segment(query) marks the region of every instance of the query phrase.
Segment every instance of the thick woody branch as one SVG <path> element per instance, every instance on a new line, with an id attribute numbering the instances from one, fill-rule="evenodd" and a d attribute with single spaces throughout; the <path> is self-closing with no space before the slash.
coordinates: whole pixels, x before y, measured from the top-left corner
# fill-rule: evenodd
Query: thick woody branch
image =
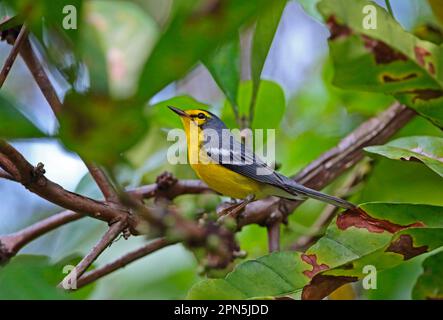
<path id="1" fill-rule="evenodd" d="M 173 244 L 173 242 L 169 242 L 164 238 L 160 238 L 150 242 L 142 247 L 134 251 L 128 253 L 123 256 L 115 261 L 108 264 L 100 268 L 91 271 L 84 274 L 77 282 L 77 288 L 81 288 L 119 269 L 123 268 L 129 264 L 151 253 L 161 249 L 169 245 Z"/>
<path id="2" fill-rule="evenodd" d="M 87 269 L 98 257 L 107 247 L 109 247 L 116 238 L 127 226 L 126 221 L 122 220 L 110 226 L 108 230 L 95 246 L 92 249 L 80 262 L 63 280 L 59 285 L 59 287 L 63 287 L 68 290 L 70 288 L 64 286 L 71 284 L 84 274 Z"/>
<path id="3" fill-rule="evenodd" d="M 7 179 L 7 180 L 16 181 L 14 177 L 5 171 L 1 169 L 0 170 L 0 178 Z"/>
<path id="4" fill-rule="evenodd" d="M 66 210 L 54 215 L 12 234 L 0 236 L 0 243 L 3 244 L 3 249 L 0 248 L 6 260 L 17 254 L 24 246 L 41 236 L 61 226 L 85 217 L 84 214 Z M 139 199 L 145 199 L 155 197 L 161 193 L 171 199 L 184 194 L 198 194 L 211 191 L 205 184 L 198 180 L 183 180 L 177 182 L 169 188 L 165 189 L 157 183 L 136 188 L 128 191 L 128 194 Z M 7 173 L 0 171 L 0 176 L 15 181 L 19 182 Z"/>
<path id="5" fill-rule="evenodd" d="M 215 192 L 206 185 L 206 184 L 199 180 L 176 180 L 173 184 L 166 188 L 161 185 L 162 184 L 157 183 L 139 187 L 128 191 L 131 195 L 139 199 L 147 199 L 156 197 L 161 196 L 171 200 L 181 195 L 188 194 L 214 193 Z"/>
<path id="6" fill-rule="evenodd" d="M 0 151 L 9 161 L 15 165 L 19 175 L 18 180 L 22 184 L 30 191 L 49 201 L 66 209 L 85 214 L 95 218 L 101 220 L 111 223 L 127 216 L 128 212 L 124 209 L 119 209 L 102 202 L 94 200 L 66 190 L 59 185 L 51 181 L 44 176 L 44 172 L 43 165 L 40 164 L 36 167 L 32 166 L 16 149 L 4 141 L 0 139 Z"/>
<path id="7" fill-rule="evenodd" d="M 415 111 L 397 103 L 396 103 L 380 115 L 365 122 L 340 142 L 338 146 L 326 152 L 293 177 L 295 181 L 313 189 L 321 190 L 340 175 L 360 161 L 364 156 L 363 148 L 368 146 L 382 144 L 386 142 L 396 133 L 408 123 L 416 115 Z M 258 201 L 248 204 L 243 214 L 239 218 L 239 227 L 254 223 L 266 226 L 270 214 L 274 212 L 280 212 L 284 217 L 293 212 L 303 201 L 290 201 L 273 197 Z"/>

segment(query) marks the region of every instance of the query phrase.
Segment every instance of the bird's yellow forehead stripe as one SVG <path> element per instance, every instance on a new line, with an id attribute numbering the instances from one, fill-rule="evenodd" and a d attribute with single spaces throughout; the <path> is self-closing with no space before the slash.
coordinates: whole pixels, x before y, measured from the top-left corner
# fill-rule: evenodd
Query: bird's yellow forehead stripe
<path id="1" fill-rule="evenodd" d="M 184 110 L 188 115 L 192 116 L 196 116 L 200 113 L 202 113 L 206 116 L 209 117 L 211 116 L 210 113 L 204 110 L 196 109 L 192 109 L 194 110 Z"/>

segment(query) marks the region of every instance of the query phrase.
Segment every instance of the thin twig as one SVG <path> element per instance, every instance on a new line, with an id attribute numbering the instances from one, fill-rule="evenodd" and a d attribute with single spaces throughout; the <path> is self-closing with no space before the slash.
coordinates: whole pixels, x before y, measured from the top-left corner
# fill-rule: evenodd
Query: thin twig
<path id="1" fill-rule="evenodd" d="M 108 202 L 119 203 L 119 198 L 118 194 L 115 189 L 105 172 L 100 168 L 96 165 L 85 162 L 86 165 L 91 175 L 99 188 Z"/>
<path id="2" fill-rule="evenodd" d="M 63 280 L 58 286 L 61 287 L 68 282 L 72 284 L 73 281 L 75 281 L 81 277 L 87 269 L 101 254 L 105 249 L 109 247 L 116 238 L 127 226 L 125 221 L 120 221 L 110 226 L 108 230 L 95 246 L 92 249 L 80 262 Z M 73 280 L 72 277 L 77 277 Z M 69 289 L 68 287 L 64 289 Z"/>
<path id="3" fill-rule="evenodd" d="M 267 226 L 268 244 L 268 248 L 269 252 L 273 252 L 281 250 L 280 249 L 280 222 L 276 222 Z"/>
<path id="4" fill-rule="evenodd" d="M 20 50 L 23 43 L 27 38 L 28 34 L 28 31 L 25 25 L 23 25 L 20 30 L 20 32 L 5 62 L 0 74 L 0 88 L 2 87 L 18 55 Z"/>
<path id="5" fill-rule="evenodd" d="M 30 40 L 27 38 L 23 43 L 20 52 L 21 55 L 42 92 L 49 104 L 53 111 L 56 115 L 60 112 L 62 108 L 62 104 L 57 94 L 55 89 L 51 83 L 48 76 L 45 71 L 42 65 L 38 59 L 32 47 Z"/>
<path id="6" fill-rule="evenodd" d="M 3 256 L 10 258 L 16 254 L 26 245 L 37 238 L 70 222 L 78 220 L 86 216 L 85 215 L 70 211 L 64 211 L 57 214 L 53 215 L 19 231 L 6 235 L 0 237 L 0 242 L 3 252 Z"/>
<path id="7" fill-rule="evenodd" d="M 393 10 L 391 5 L 390 0 L 385 0 L 386 6 L 388 11 L 391 16 L 391 17 L 395 18 L 394 15 Z"/>
<path id="8" fill-rule="evenodd" d="M 28 38 L 25 40 L 20 51 L 22 57 L 27 65 L 35 80 L 53 111 L 56 117 L 62 108 L 62 104 L 53 85 L 52 84 L 46 72 L 37 57 Z M 85 163 L 88 169 L 108 202 L 119 203 L 118 198 L 119 200 L 118 194 L 104 171 L 100 168 L 93 164 Z"/>
<path id="9" fill-rule="evenodd" d="M 161 249 L 174 243 L 168 241 L 164 238 L 160 238 L 153 241 L 134 251 L 128 253 L 123 256 L 115 261 L 108 264 L 102 267 L 88 272 L 78 279 L 77 284 L 77 288 L 81 288 L 111 273 L 119 269 L 123 268 L 132 262 L 144 257 L 149 254 L 153 252 Z"/>

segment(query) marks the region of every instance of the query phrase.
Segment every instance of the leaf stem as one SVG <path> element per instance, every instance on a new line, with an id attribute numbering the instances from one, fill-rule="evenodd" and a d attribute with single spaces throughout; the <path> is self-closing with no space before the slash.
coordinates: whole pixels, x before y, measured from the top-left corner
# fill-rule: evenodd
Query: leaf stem
<path id="1" fill-rule="evenodd" d="M 393 18 L 395 18 L 393 12 L 392 7 L 390 1 L 391 0 L 385 0 L 386 6 L 388 11 Z"/>

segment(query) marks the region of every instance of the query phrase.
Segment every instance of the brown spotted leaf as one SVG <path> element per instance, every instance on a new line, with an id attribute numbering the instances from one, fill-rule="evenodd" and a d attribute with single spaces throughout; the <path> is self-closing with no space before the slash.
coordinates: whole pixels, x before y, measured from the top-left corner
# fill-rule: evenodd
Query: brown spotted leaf
<path id="1" fill-rule="evenodd" d="M 224 279 L 205 280 L 195 285 L 189 293 L 188 298 L 193 299 L 239 299 L 273 297 L 287 297 L 307 299 L 322 299 L 346 283 L 357 281 L 364 276 L 363 269 L 365 265 L 374 265 L 378 271 L 393 267 L 416 256 L 443 246 L 443 207 L 423 205 L 380 203 L 369 203 L 360 206 L 358 211 L 348 211 L 341 214 L 328 228 L 325 235 L 304 254 L 293 252 L 280 252 L 242 263 Z"/>
<path id="2" fill-rule="evenodd" d="M 401 138 L 390 142 L 381 146 L 374 146 L 365 148 L 365 151 L 374 154 L 380 155 L 391 159 L 407 161 L 417 161 L 423 163 L 443 178 L 443 138 L 428 136 L 415 136 L 411 137 Z"/>
<path id="3" fill-rule="evenodd" d="M 403 103 L 416 110 L 439 127 L 443 127 L 443 75 L 441 71 L 441 64 L 442 48 L 432 43 L 420 39 L 412 34 L 405 31 L 400 24 L 393 19 L 386 10 L 372 1 L 364 0 L 322 0 L 319 4 L 319 10 L 323 16 L 331 33 L 329 42 L 331 56 L 335 67 L 334 84 L 342 88 L 363 91 L 383 93 L 391 95 Z M 372 16 L 365 14 L 363 8 L 370 6 L 375 10 Z"/>

